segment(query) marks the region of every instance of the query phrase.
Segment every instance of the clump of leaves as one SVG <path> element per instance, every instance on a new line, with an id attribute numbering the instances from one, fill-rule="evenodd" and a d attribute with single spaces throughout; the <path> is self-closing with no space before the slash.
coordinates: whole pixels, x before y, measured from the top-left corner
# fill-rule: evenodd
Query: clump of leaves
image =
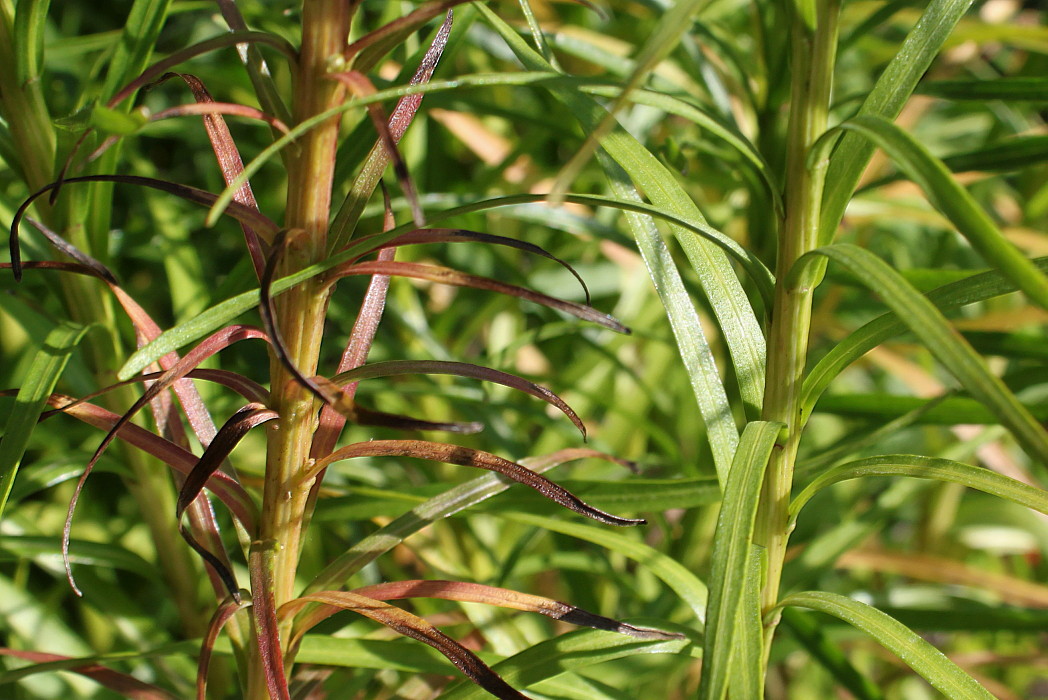
<path id="1" fill-rule="evenodd" d="M 173 518 L 185 542 L 202 558 L 218 605 L 205 631 L 196 684 L 197 697 L 204 698 L 212 650 L 222 630 L 228 629 L 238 661 L 244 698 L 290 698 L 296 652 L 313 627 L 338 611 L 350 610 L 437 649 L 474 682 L 498 698 L 524 697 L 472 652 L 422 618 L 385 601 L 424 597 L 480 603 L 539 613 L 557 620 L 656 641 L 684 639 L 679 634 L 625 624 L 547 598 L 469 582 L 422 580 L 384 583 L 343 591 L 350 576 L 422 525 L 465 507 L 462 498 L 450 494 L 415 509 L 409 525 L 392 523 L 319 572 L 303 592 L 296 580 L 301 550 L 328 468 L 345 459 L 379 456 L 422 459 L 486 470 L 495 475 L 474 482 L 470 503 L 516 482 L 575 512 L 605 524 L 624 526 L 644 523 L 595 508 L 539 472 L 571 458 L 608 456 L 578 448 L 549 455 L 536 469 L 469 446 L 415 439 L 373 439 L 337 446 L 346 423 L 405 431 L 477 432 L 481 423 L 439 422 L 376 410 L 357 399 L 360 381 L 407 374 L 449 374 L 499 384 L 543 400 L 566 416 L 585 437 L 584 422 L 558 395 L 519 376 L 463 362 L 395 360 L 366 363 L 384 310 L 391 278 L 407 278 L 490 291 L 541 304 L 624 334 L 625 326 L 587 304 L 560 299 L 532 289 L 430 263 L 396 261 L 396 249 L 408 245 L 464 243 L 510 247 L 554 261 L 583 283 L 572 266 L 534 244 L 490 233 L 428 226 L 398 144 L 421 104 L 421 93 L 402 95 L 388 116 L 367 73 L 403 40 L 438 15 L 445 15 L 407 88 L 428 84 L 451 34 L 454 2 L 428 3 L 347 43 L 356 3 L 322 1 L 304 5 L 302 40 L 297 47 L 267 33 L 247 31 L 233 3 L 219 3 L 233 32 L 198 43 L 149 66 L 93 112 L 94 127 L 79 136 L 56 180 L 38 188 L 13 215 L 9 267 L 17 281 L 26 273 L 91 276 L 107 288 L 132 323 L 139 349 L 119 373 L 125 380 L 78 399 L 51 392 L 64 363 L 52 363 L 22 390 L 5 439 L 2 471 L 8 493 L 33 422 L 65 415 L 107 432 L 77 481 L 63 529 L 62 554 L 69 585 L 79 594 L 70 549 L 76 503 L 89 476 L 111 443 L 122 440 L 172 468 L 178 489 Z M 54 207 L 69 190 L 97 183 L 150 188 L 211 209 L 208 218 L 224 215 L 238 221 L 258 286 L 165 333 L 121 285 L 113 270 L 28 213 L 33 206 Z M 219 194 L 157 178 L 104 173 L 77 176 L 76 171 L 99 160 L 125 136 L 159 121 L 200 115 L 227 188 Z M 193 56 L 236 46 L 242 51 L 263 108 L 215 101 L 199 76 L 170 71 Z M 341 279 L 360 275 L 370 279 L 338 366 L 321 373 L 319 348 L 327 335 L 325 313 Z M 365 108 L 377 136 L 340 208 L 331 206 L 342 113 Z M 398 227 L 385 185 L 383 230 L 360 236 L 356 222 L 390 164 L 410 207 L 412 222 Z M 288 200 L 282 217 L 261 211 L 248 179 L 264 158 L 279 152 L 287 165 Z M 266 425 L 267 454 L 260 507 L 232 465 L 231 452 L 252 430 Z M 265 343 L 271 359 L 269 376 L 255 377 L 200 366 L 209 358 L 247 339 Z M 247 168 L 225 122 L 226 115 L 257 120 L 273 128 L 273 146 Z M 126 114 L 116 110 L 135 95 L 175 79 L 188 86 L 194 102 L 150 114 L 143 109 Z M 195 382 L 213 382 L 238 393 L 245 403 L 217 428 Z M 116 690 L 166 698 L 166 691 L 94 665 L 71 663 L 67 666 Z M 22 260 L 19 232 L 24 220 L 69 260 Z M 287 107 L 256 47 L 276 48 L 293 81 Z M 97 397 L 139 382 L 146 391 L 120 415 L 96 403 Z M 231 548 L 211 507 L 214 498 L 229 511 L 240 545 Z M 59 338 L 65 358 L 83 333 L 82 327 Z M 254 307 L 262 327 L 229 322 Z M 156 431 L 138 426 L 135 415 L 149 407 Z M 9 652 L 34 661 L 59 660 L 48 655 Z M 239 580 L 235 561 L 245 562 L 249 580 Z M 12 425 L 24 426 L 16 445 Z M 101 140 L 88 155 L 86 145 Z"/>

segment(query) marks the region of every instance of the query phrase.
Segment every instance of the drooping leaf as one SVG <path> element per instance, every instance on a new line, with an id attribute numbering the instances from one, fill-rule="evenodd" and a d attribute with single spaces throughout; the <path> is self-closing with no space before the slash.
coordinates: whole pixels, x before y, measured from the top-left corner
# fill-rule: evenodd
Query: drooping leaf
<path id="1" fill-rule="evenodd" d="M 1048 279 L 1016 246 L 1006 239 L 987 214 L 952 176 L 946 166 L 913 137 L 892 122 L 875 115 L 862 115 L 842 123 L 838 129 L 859 133 L 883 149 L 902 170 L 924 190 L 932 204 L 942 212 L 983 258 L 994 265 L 1034 302 L 1048 310 Z"/>
<path id="2" fill-rule="evenodd" d="M 644 524 L 645 520 L 619 517 L 594 508 L 550 480 L 523 466 L 489 453 L 461 446 L 413 440 L 372 440 L 367 442 L 357 443 L 338 449 L 326 458 L 319 460 L 302 476 L 303 480 L 308 479 L 337 461 L 362 456 L 405 456 L 479 468 L 496 472 L 533 489 L 568 509 L 603 523 L 621 526 Z"/>
<path id="3" fill-rule="evenodd" d="M 868 476 L 902 476 L 956 483 L 1014 502 L 1048 515 L 1048 491 L 1028 485 L 990 470 L 947 459 L 910 455 L 883 455 L 846 463 L 828 470 L 816 478 L 790 503 L 790 516 L 795 519 L 803 507 L 817 492 L 830 485 L 841 481 Z"/>
<path id="4" fill-rule="evenodd" d="M 20 264 L 21 260 L 18 236 L 18 226 L 25 213 L 35 200 L 44 194 L 58 188 L 60 184 L 84 182 L 101 182 L 130 184 L 152 188 L 172 194 L 193 203 L 209 206 L 215 202 L 215 195 L 197 188 L 156 179 L 129 175 L 92 175 L 69 178 L 61 182 L 51 183 L 36 191 L 18 208 L 12 221 L 9 246 L 13 271 L 16 280 L 20 280 L 21 276 Z M 258 212 L 238 203 L 233 203 L 228 208 L 229 214 L 235 219 L 252 227 L 268 242 L 278 229 L 276 224 Z"/>
<path id="5" fill-rule="evenodd" d="M 927 641 L 905 626 L 873 607 L 834 593 L 812 591 L 790 595 L 780 602 L 779 607 L 802 607 L 829 614 L 841 619 L 871 636 L 947 697 L 953 700 L 965 700 L 969 699 L 992 700 L 993 696 L 971 677 Z"/>
<path id="6" fill-rule="evenodd" d="M 543 400 L 561 410 L 581 432 L 583 437 L 587 436 L 585 426 L 575 412 L 558 396 L 546 388 L 511 374 L 473 364 L 447 361 L 420 360 L 418 361 L 389 361 L 367 364 L 337 375 L 330 380 L 339 385 L 353 384 L 365 379 L 416 374 L 445 374 L 472 378 L 495 383 L 522 391 Z"/>
<path id="7" fill-rule="evenodd" d="M 427 644 L 441 652 L 471 680 L 485 690 L 499 698 L 514 700 L 527 700 L 526 696 L 513 689 L 497 674 L 466 648 L 443 633 L 426 621 L 399 608 L 359 594 L 341 591 L 323 591 L 306 595 L 284 604 L 279 611 L 282 617 L 290 616 L 311 603 L 318 603 L 352 611 L 381 623 L 399 633 Z"/>
<path id="8" fill-rule="evenodd" d="M 313 579 L 305 589 L 307 593 L 340 586 L 350 576 L 372 561 L 402 542 L 407 537 L 433 522 L 450 516 L 506 490 L 513 482 L 500 474 L 486 474 L 454 487 L 444 493 L 416 506 L 380 529 L 357 542 L 351 548 L 331 562 Z M 596 458 L 619 461 L 605 454 L 588 448 L 569 448 L 538 458 L 525 459 L 521 462 L 535 473 L 541 473 L 568 461 L 585 458 Z"/>
<path id="9" fill-rule="evenodd" d="M 541 614 L 570 624 L 615 632 L 641 639 L 683 639 L 683 635 L 647 628 L 637 627 L 585 611 L 577 607 L 547 598 L 502 588 L 469 582 L 430 580 L 415 580 L 385 583 L 354 589 L 353 593 L 384 601 L 420 597 L 480 603 Z"/>
<path id="10" fill-rule="evenodd" d="M 182 474 L 188 475 L 198 460 L 192 453 L 134 424 L 126 424 L 115 434 L 118 438 L 152 455 Z M 219 470 L 208 480 L 206 487 L 220 499 L 240 521 L 248 531 L 253 531 L 257 518 L 254 503 L 238 482 Z M 121 417 L 113 413 L 89 403 L 81 403 L 71 397 L 53 393 L 47 400 L 49 405 L 79 420 L 100 429 L 109 431 Z"/>
<path id="11" fill-rule="evenodd" d="M 520 687 L 529 688 L 544 680 L 578 669 L 635 655 L 690 653 L 693 657 L 701 654 L 698 648 L 688 641 L 679 639 L 663 640 L 640 640 L 599 630 L 577 630 L 539 644 L 495 665 L 494 669 L 509 681 Z M 450 687 L 440 695 L 443 700 L 477 700 L 483 696 L 477 689 L 464 684 Z"/>
<path id="12" fill-rule="evenodd" d="M 908 324 L 896 312 L 889 312 L 862 326 L 833 347 L 812 369 L 805 378 L 802 390 L 802 414 L 807 418 L 819 397 L 830 383 L 843 369 L 881 343 L 906 330 Z M 944 313 L 965 305 L 988 299 L 1015 291 L 1015 287 L 1006 280 L 1001 273 L 995 271 L 977 274 L 964 279 L 944 285 L 928 293 L 927 300 Z M 1042 272 L 1048 271 L 1048 258 L 1039 258 L 1034 262 Z"/>
<path id="13" fill-rule="evenodd" d="M 888 265 L 871 252 L 850 244 L 837 244 L 817 249 L 800 259 L 794 271 L 824 256 L 843 265 L 885 302 L 971 395 L 991 408 L 1033 458 L 1048 465 L 1048 432 L 1035 420 L 997 376 L 991 373 L 985 362 L 947 321 L 928 299 L 919 293 Z"/>
<path id="14" fill-rule="evenodd" d="M 921 16 L 878 79 L 873 89 L 868 94 L 859 110 L 859 115 L 875 115 L 891 120 L 896 118 L 961 18 L 972 4 L 973 0 L 930 0 Z M 819 244 L 824 245 L 832 241 L 857 184 L 874 151 L 874 146 L 860 135 L 850 133 L 844 135 L 835 149 L 827 170 L 819 238 Z"/>
<path id="15" fill-rule="evenodd" d="M 525 288 L 509 284 L 496 280 L 464 273 L 445 267 L 421 263 L 371 261 L 359 262 L 334 268 L 328 275 L 328 279 L 332 280 L 351 275 L 366 275 L 381 274 L 422 279 L 454 286 L 471 287 L 513 296 L 556 309 L 621 333 L 629 333 L 629 329 L 610 316 L 585 305 L 556 298 Z"/>
<path id="16" fill-rule="evenodd" d="M 252 428 L 278 418 L 279 414 L 261 404 L 249 404 L 237 411 L 221 428 L 183 482 L 177 499 L 175 516 L 179 526 L 179 532 L 191 547 L 201 555 L 220 577 L 234 601 L 239 602 L 240 590 L 233 573 L 221 559 L 196 540 L 181 522 L 182 516 L 190 505 L 200 494 L 205 485 L 218 470 L 231 451 Z"/>

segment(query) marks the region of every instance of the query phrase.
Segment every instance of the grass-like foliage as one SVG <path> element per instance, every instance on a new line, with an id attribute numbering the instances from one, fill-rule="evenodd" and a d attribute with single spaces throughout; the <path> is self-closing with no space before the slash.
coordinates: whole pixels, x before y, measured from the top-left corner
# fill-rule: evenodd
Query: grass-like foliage
<path id="1" fill-rule="evenodd" d="M 1020 0 L 898 2 L 642 0 L 636 4 L 345 0 L 92 3 L 0 0 L 0 219 L 10 226 L 9 256 L 0 269 L 0 562 L 0 696 L 7 698 L 640 698 L 1030 698 L 1042 696 L 1048 497 L 1048 261 L 1043 230 L 1048 226 L 1048 14 Z"/>

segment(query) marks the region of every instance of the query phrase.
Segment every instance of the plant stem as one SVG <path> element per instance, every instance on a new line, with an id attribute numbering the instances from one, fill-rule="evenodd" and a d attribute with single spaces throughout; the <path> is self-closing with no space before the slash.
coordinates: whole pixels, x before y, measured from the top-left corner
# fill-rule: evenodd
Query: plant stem
<path id="1" fill-rule="evenodd" d="M 777 444 L 770 460 L 758 510 L 754 542 L 766 548 L 768 560 L 766 581 L 761 596 L 762 613 L 767 613 L 777 604 L 783 563 L 789 534 L 787 511 L 792 487 L 794 466 L 802 430 L 799 401 L 808 348 L 813 289 L 821 273 L 817 266 L 809 266 L 804 274 L 790 275 L 798 258 L 817 247 L 825 162 L 808 167 L 808 149 L 826 129 L 837 42 L 839 0 L 820 0 L 816 9 L 816 27 L 812 30 L 796 12 L 792 19 L 792 95 L 787 137 L 785 216 L 778 245 L 776 293 L 769 335 L 765 401 L 762 420 L 783 422 L 787 427 L 786 437 Z M 765 639 L 766 649 L 778 620 L 768 623 Z"/>
<path id="2" fill-rule="evenodd" d="M 295 597 L 295 579 L 311 481 L 302 482 L 300 475 L 307 464 L 313 436 L 317 426 L 317 403 L 314 397 L 297 383 L 285 367 L 274 357 L 271 361 L 271 405 L 281 416 L 269 436 L 266 474 L 259 539 L 278 543 L 273 559 L 273 598 L 277 607 Z M 338 116 L 314 128 L 300 140 L 298 152 L 290 159 L 287 207 L 285 224 L 290 233 L 278 276 L 291 273 L 315 262 L 325 251 L 339 124 Z M 293 107 L 296 124 L 336 105 L 344 98 L 344 87 L 327 77 L 330 70 L 340 66 L 348 38 L 351 7 L 345 0 L 306 0 L 303 5 L 302 44 Z M 326 285 L 310 280 L 276 299 L 276 322 L 281 331 L 290 360 L 307 376 L 316 374 L 328 297 Z M 250 680 L 248 698 L 267 698 L 264 679 Z M 282 645 L 289 639 L 290 624 L 283 624 L 280 629 Z"/>

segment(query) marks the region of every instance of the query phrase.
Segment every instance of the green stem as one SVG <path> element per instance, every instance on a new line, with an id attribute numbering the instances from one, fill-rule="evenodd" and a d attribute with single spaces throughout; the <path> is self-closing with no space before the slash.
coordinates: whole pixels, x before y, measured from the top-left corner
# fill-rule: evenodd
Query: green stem
<path id="1" fill-rule="evenodd" d="M 271 405 L 281 416 L 270 433 L 259 538 L 279 543 L 273 558 L 272 594 L 277 608 L 296 596 L 295 582 L 311 482 L 299 478 L 308 462 L 313 435 L 317 426 L 318 407 L 315 398 L 299 385 L 275 357 L 271 359 Z M 284 226 L 289 230 L 288 245 L 283 253 L 278 276 L 294 272 L 316 262 L 325 252 L 340 117 L 334 117 L 310 131 L 299 142 L 299 150 L 289 161 L 287 207 Z M 343 0 L 304 0 L 302 42 L 293 107 L 294 120 L 297 124 L 341 103 L 345 90 L 327 74 L 340 65 L 349 33 L 351 4 Z M 302 284 L 276 299 L 276 318 L 290 359 L 307 377 L 316 374 L 328 297 L 327 287 L 316 280 Z M 249 680 L 247 698 L 267 698 L 264 680 L 256 667 Z M 290 630 L 289 620 L 279 627 L 285 652 Z M 286 672 L 290 672 L 292 659 L 287 659 Z"/>
<path id="2" fill-rule="evenodd" d="M 816 25 L 813 31 L 796 12 L 792 20 L 792 96 L 787 138 L 786 187 L 785 197 L 786 215 L 779 237 L 776 294 L 769 334 L 766 391 L 762 420 L 783 422 L 787 427 L 786 438 L 776 445 L 769 464 L 758 511 L 754 541 L 767 549 L 768 569 L 761 598 L 762 612 L 767 613 L 777 605 L 784 557 L 789 534 L 787 514 L 796 456 L 803 426 L 799 399 L 808 348 L 813 290 L 821 271 L 809 265 L 805 274 L 791 275 L 795 263 L 801 256 L 817 247 L 825 162 L 807 165 L 809 148 L 826 129 L 837 42 L 839 0 L 820 0 L 816 9 Z M 778 617 L 767 626 L 765 640 L 768 647 Z"/>

